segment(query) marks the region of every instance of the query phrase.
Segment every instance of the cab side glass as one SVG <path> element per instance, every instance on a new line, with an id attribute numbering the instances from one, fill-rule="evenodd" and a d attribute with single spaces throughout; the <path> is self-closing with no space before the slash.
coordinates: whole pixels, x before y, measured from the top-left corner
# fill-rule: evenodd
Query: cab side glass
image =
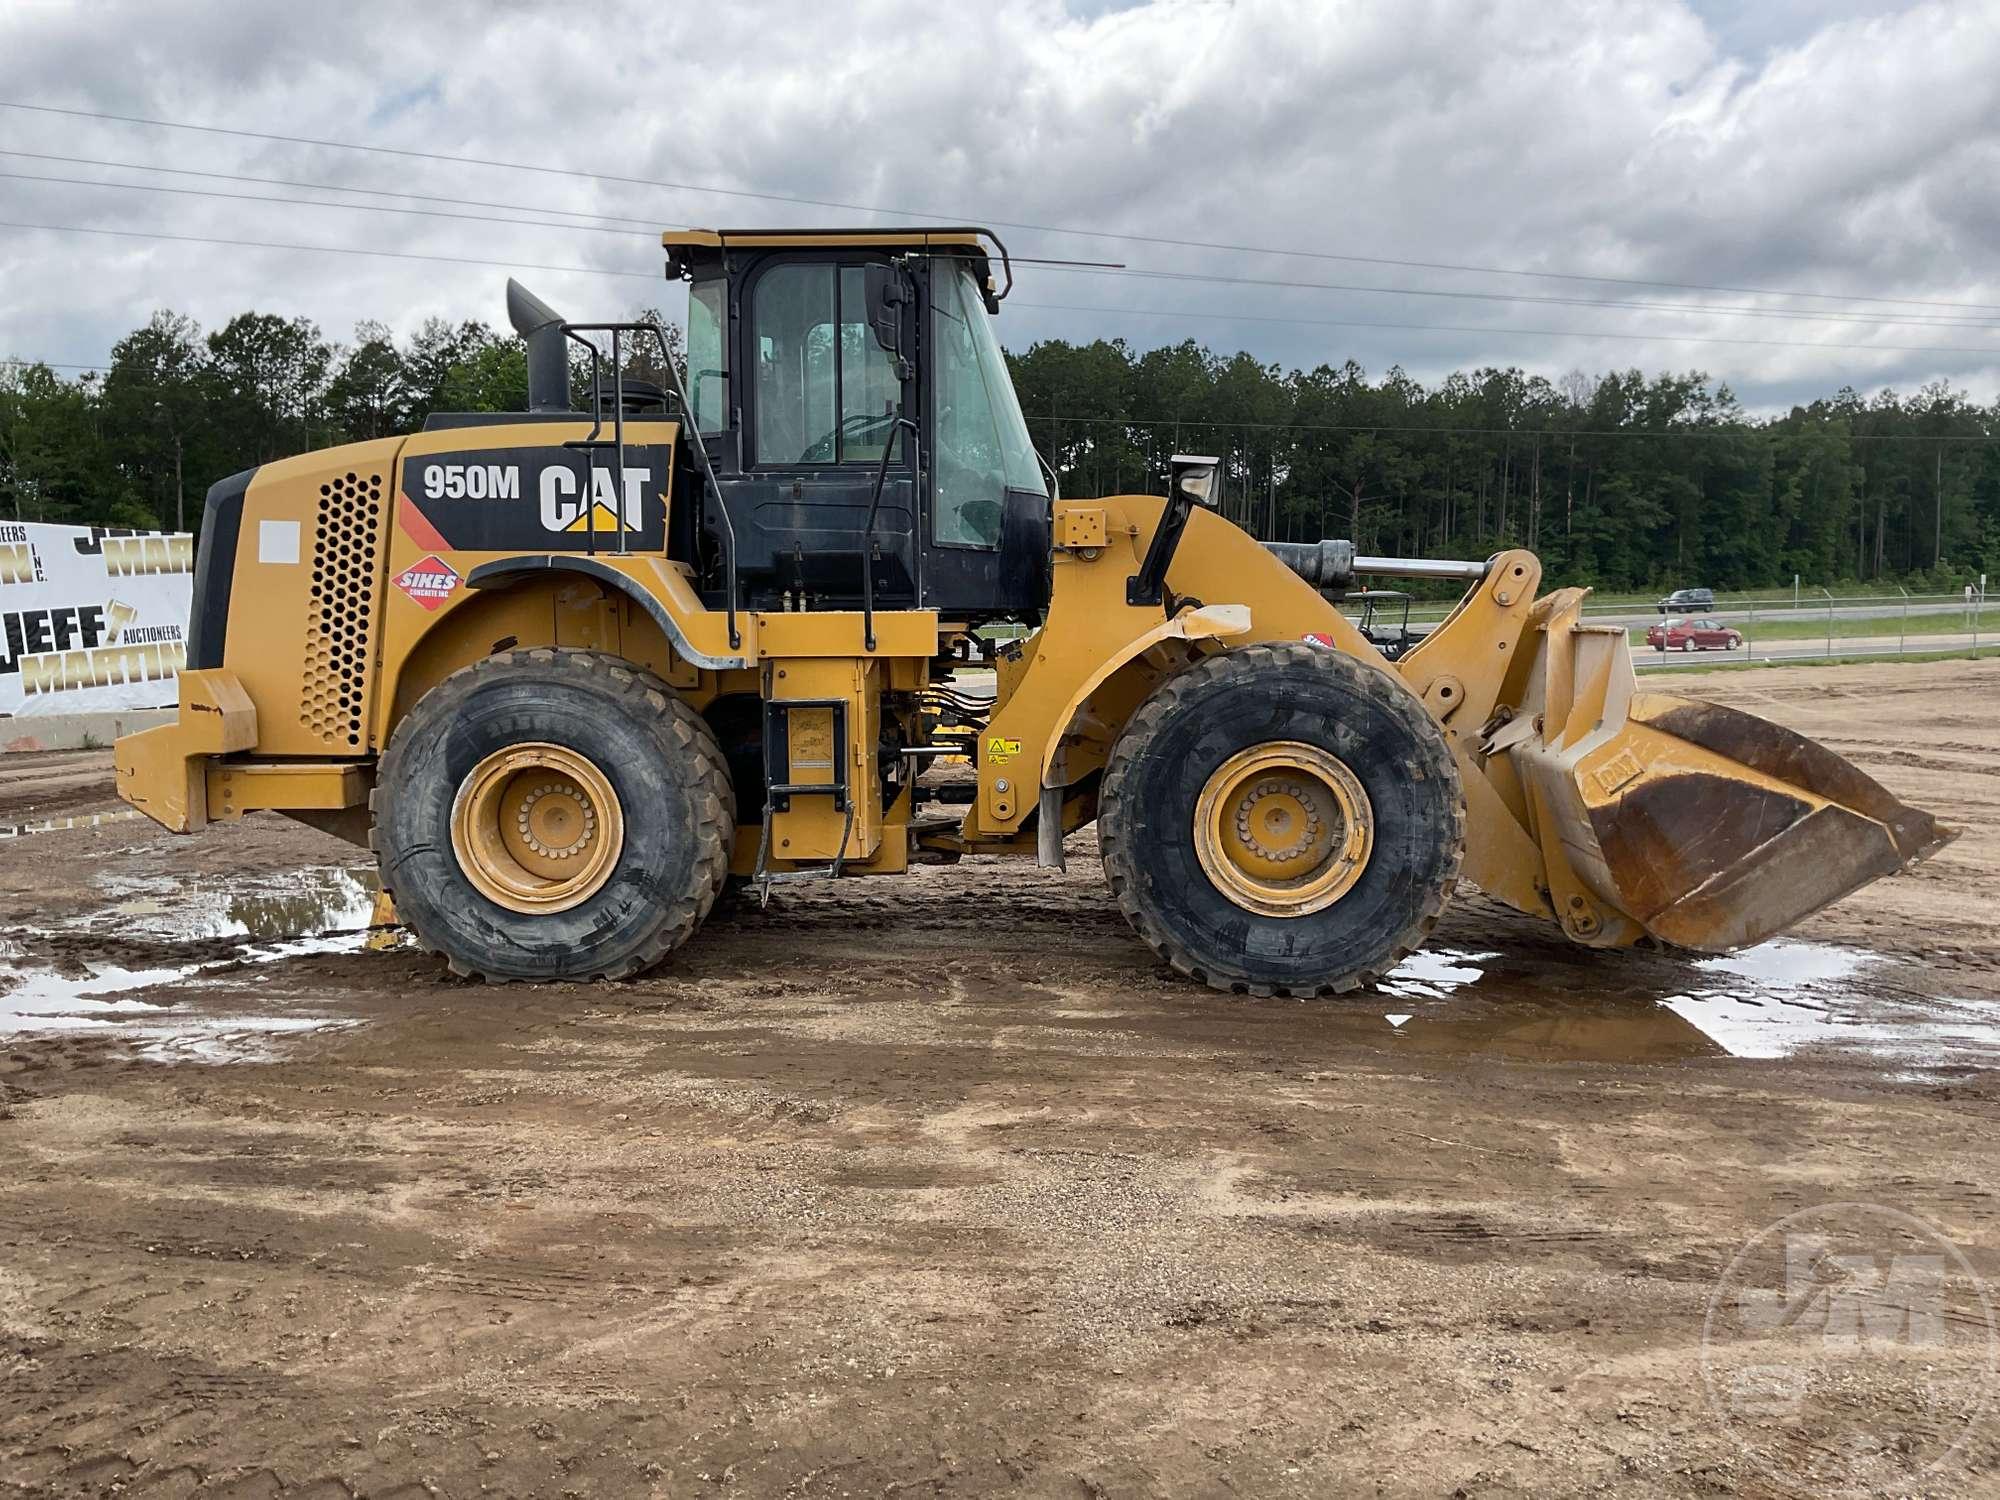
<path id="1" fill-rule="evenodd" d="M 697 429 L 703 433 L 720 432 L 726 427 L 729 402 L 726 284 L 721 278 L 694 283 L 690 290 L 687 345 L 688 397 Z"/>
<path id="2" fill-rule="evenodd" d="M 933 286 L 935 479 L 933 540 L 944 545 L 995 547 L 1000 541 L 1006 491 L 1011 488 L 1046 494 L 1044 485 L 998 344 L 986 323 L 983 303 L 969 272 L 941 269 Z"/>
<path id="3" fill-rule="evenodd" d="M 835 464 L 880 462 L 886 442 L 899 437 L 894 426 L 900 391 L 893 355 L 881 348 L 870 323 L 865 267 L 824 264 L 787 264 L 774 267 L 756 281 L 753 296 L 751 348 L 757 365 L 753 462 L 761 464 Z"/>

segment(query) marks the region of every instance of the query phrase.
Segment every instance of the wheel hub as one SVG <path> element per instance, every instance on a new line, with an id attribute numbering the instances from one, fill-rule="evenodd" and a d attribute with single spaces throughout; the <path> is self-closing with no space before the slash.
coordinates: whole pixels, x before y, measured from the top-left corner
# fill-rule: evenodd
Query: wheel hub
<path id="1" fill-rule="evenodd" d="M 615 866 L 623 841 L 623 813 L 607 777 L 586 757 L 566 747 L 539 742 L 513 746 L 486 757 L 466 775 L 454 800 L 451 841 L 461 869 L 481 895 L 513 911 L 551 914 L 575 906 L 600 890 Z"/>
<path id="2" fill-rule="evenodd" d="M 516 813 L 516 836 L 529 852 L 556 860 L 569 859 L 585 852 L 596 836 L 596 814 L 587 794 L 571 783 L 549 781 L 536 786 L 522 797 Z"/>
<path id="3" fill-rule="evenodd" d="M 1347 765 L 1327 751 L 1302 742 L 1282 741 L 1253 747 L 1229 758 L 1210 775 L 1196 803 L 1194 826 L 1196 854 L 1211 881 L 1235 904 L 1262 915 L 1301 916 L 1326 908 L 1348 891 L 1364 869 L 1373 843 L 1372 809 L 1364 789 Z"/>

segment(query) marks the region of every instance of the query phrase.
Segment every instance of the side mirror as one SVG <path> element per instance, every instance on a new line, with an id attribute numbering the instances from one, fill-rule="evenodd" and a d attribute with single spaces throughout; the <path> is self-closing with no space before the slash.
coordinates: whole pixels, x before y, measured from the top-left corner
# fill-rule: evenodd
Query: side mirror
<path id="1" fill-rule="evenodd" d="M 1172 491 L 1177 495 L 1183 495 L 1206 508 L 1213 508 L 1215 504 L 1215 488 L 1219 459 L 1215 457 L 1177 454 L 1170 461 Z"/>
<path id="2" fill-rule="evenodd" d="M 1170 459 L 1170 490 L 1159 521 L 1138 571 L 1127 579 L 1127 604 L 1135 606 L 1162 604 L 1166 600 L 1165 578 L 1194 504 L 1213 509 L 1219 458 L 1178 454 Z"/>
<path id="3" fill-rule="evenodd" d="M 886 351 L 901 356 L 902 308 L 907 298 L 906 274 L 898 267 L 883 263 L 870 263 L 865 268 L 865 292 L 870 326 L 879 345 Z"/>

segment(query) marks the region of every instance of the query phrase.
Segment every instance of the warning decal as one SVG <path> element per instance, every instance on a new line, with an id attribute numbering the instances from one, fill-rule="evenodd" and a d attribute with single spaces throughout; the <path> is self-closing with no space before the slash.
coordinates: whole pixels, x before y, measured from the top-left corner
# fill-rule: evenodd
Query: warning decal
<path id="1" fill-rule="evenodd" d="M 459 576 L 451 566 L 432 554 L 395 577 L 395 585 L 427 610 L 435 611 L 453 593 L 460 581 Z"/>

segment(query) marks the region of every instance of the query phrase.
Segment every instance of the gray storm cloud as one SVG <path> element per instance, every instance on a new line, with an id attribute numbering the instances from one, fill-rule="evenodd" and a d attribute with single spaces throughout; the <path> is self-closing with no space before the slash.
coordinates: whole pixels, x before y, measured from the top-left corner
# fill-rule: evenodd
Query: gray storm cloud
<path id="1" fill-rule="evenodd" d="M 1989 253 L 2000 218 L 2000 7 L 1979 1 L 1906 7 L 1538 3 L 1014 5 L 996 9 L 876 2 L 648 8 L 607 16 L 541 6 L 310 7 L 13 5 L 0 18 L 0 100 L 733 189 L 760 199 L 0 109 L 0 150 L 0 171 L 300 198 L 331 194 L 47 161 L 64 156 L 442 196 L 636 220 L 623 235 L 0 179 L 4 221 L 641 272 L 637 278 L 522 269 L 553 303 L 578 313 L 678 305 L 643 225 L 865 222 L 915 214 L 1044 227 L 1003 229 L 1014 250 L 1179 275 L 1341 285 L 1341 291 L 1025 267 L 1003 328 L 1007 342 L 1121 336 L 1140 347 L 1189 337 L 1291 366 L 1354 360 L 1427 378 L 1462 367 L 1707 369 L 1753 404 L 1946 376 L 1984 401 L 2000 390 L 2000 285 Z M 500 268 L 10 228 L 0 230 L 0 353 L 87 363 L 162 304 L 214 326 L 243 308 L 310 316 L 337 338 L 368 316 L 407 330 L 426 316 L 499 318 Z M 1970 305 L 1966 308 L 1694 292 L 1146 243 L 1055 228 L 1341 255 Z M 1579 306 L 1578 301 L 1674 303 L 1677 309 Z"/>

